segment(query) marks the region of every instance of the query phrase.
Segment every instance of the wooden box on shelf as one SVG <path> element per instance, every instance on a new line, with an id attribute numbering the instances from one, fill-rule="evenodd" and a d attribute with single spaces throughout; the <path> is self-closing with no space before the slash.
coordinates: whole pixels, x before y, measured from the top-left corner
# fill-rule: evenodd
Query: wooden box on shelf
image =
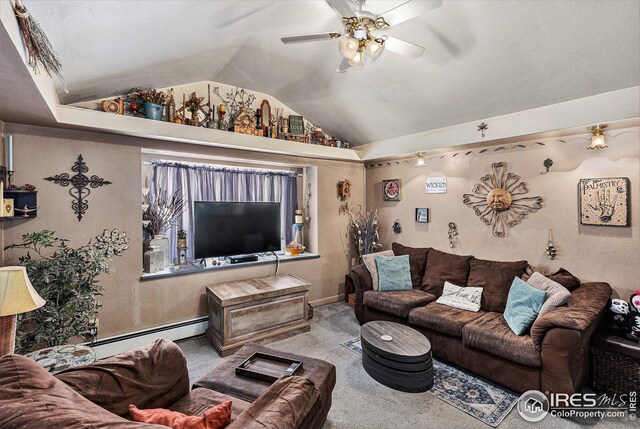
<path id="1" fill-rule="evenodd" d="M 37 191 L 13 190 L 4 190 L 3 194 L 3 198 L 9 200 L 13 200 L 13 212 L 11 215 L 7 215 L 3 210 L 2 220 L 12 220 L 33 218 L 37 216 Z"/>

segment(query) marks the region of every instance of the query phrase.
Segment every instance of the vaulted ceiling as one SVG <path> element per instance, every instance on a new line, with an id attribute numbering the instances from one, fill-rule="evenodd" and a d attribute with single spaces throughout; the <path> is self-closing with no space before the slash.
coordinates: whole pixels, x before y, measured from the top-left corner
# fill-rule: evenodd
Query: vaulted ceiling
<path id="1" fill-rule="evenodd" d="M 66 95 L 58 83 L 58 92 L 63 103 L 120 94 L 134 87 L 162 87 L 207 79 L 271 94 L 332 134 L 360 144 L 438 128 L 640 85 L 640 2 L 633 0 L 596 1 L 580 0 L 552 1 L 444 1 L 444 6 L 389 30 L 385 33 L 427 47 L 424 56 L 414 60 L 386 51 L 377 62 L 342 74 L 334 72 L 340 57 L 337 40 L 284 46 L 280 36 L 343 29 L 340 20 L 326 1 L 141 1 L 27 0 L 23 1 L 45 29 L 62 60 L 69 91 Z M 364 8 L 378 14 L 404 2 L 368 0 Z"/>

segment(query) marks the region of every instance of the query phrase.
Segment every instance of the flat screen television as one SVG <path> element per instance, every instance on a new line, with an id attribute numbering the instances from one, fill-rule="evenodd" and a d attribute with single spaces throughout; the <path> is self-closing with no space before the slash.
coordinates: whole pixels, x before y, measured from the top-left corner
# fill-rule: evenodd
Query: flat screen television
<path id="1" fill-rule="evenodd" d="M 194 202 L 195 226 L 194 237 L 194 259 L 228 256 L 245 255 L 281 250 L 281 218 L 280 203 L 264 202 Z"/>

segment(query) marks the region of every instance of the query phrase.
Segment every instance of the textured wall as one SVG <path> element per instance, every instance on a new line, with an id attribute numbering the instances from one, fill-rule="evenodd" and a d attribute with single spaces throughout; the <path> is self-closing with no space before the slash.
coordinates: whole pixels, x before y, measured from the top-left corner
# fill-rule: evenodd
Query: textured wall
<path id="1" fill-rule="evenodd" d="M 640 128 L 607 131 L 608 150 L 592 151 L 585 149 L 589 142 L 586 134 L 563 138 L 564 142 L 552 139 L 543 141 L 545 146 L 532 142 L 523 142 L 524 147 L 496 151 L 492 148 L 483 153 L 474 152 L 468 155 L 462 152 L 453 157 L 454 152 L 428 157 L 425 168 L 414 167 L 416 161 L 366 169 L 366 205 L 379 207 L 381 231 L 380 236 L 387 249 L 393 241 L 416 246 L 431 246 L 444 251 L 450 251 L 447 234 L 449 222 L 456 222 L 459 231 L 458 246 L 451 251 L 458 254 L 472 254 L 479 258 L 501 260 L 513 260 L 526 259 L 535 267 L 545 270 L 554 270 L 562 266 L 584 280 L 608 281 L 618 294 L 627 299 L 631 292 L 640 289 L 640 196 L 638 192 L 640 169 Z M 462 202 L 463 194 L 472 192 L 473 185 L 490 172 L 491 163 L 505 161 L 509 170 L 528 183 L 530 191 L 527 195 L 544 197 L 543 208 L 509 230 L 506 238 L 495 238 L 488 227 Z M 631 226 L 622 228 L 579 225 L 577 185 L 580 178 L 619 177 L 629 177 L 631 185 Z M 382 179 L 399 178 L 403 179 L 402 202 L 386 202 L 382 200 Z M 448 194 L 425 194 L 424 183 L 426 176 L 448 176 Z M 558 257 L 550 262 L 545 253 L 548 229 L 552 229 Z M 427 224 L 415 223 L 414 214 L 417 207 L 430 207 L 431 222 Z M 395 219 L 399 219 L 404 230 L 399 234 L 394 234 L 390 229 Z M 543 175 L 543 161 L 550 157 L 554 163 L 549 173 Z"/>
<path id="2" fill-rule="evenodd" d="M 125 137 L 11 124 L 5 124 L 5 132 L 14 133 L 14 163 L 16 167 L 16 184 L 30 183 L 37 186 L 39 211 L 37 219 L 4 223 L 4 245 L 17 242 L 24 233 L 47 229 L 55 230 L 59 236 L 69 239 L 74 247 L 83 244 L 106 228 L 116 228 L 126 231 L 131 238 L 130 249 L 120 258 L 114 259 L 110 275 L 103 276 L 104 295 L 101 299 L 100 326 L 102 338 L 206 315 L 205 285 L 226 281 L 274 274 L 274 265 L 265 265 L 248 268 L 237 268 L 141 282 L 142 268 L 141 185 L 141 148 L 183 151 L 193 154 L 263 160 L 266 164 L 279 162 L 306 166 L 318 176 L 316 208 L 312 222 L 320 226 L 314 247 L 322 255 L 320 259 L 280 264 L 280 272 L 299 276 L 311 282 L 310 301 L 333 301 L 343 289 L 344 274 L 348 272 L 351 257 L 347 236 L 348 217 L 339 212 L 340 203 L 336 195 L 337 178 L 350 178 L 353 185 L 351 204 L 362 204 L 364 193 L 364 166 L 358 163 L 316 160 L 163 142 Z M 89 175 L 95 174 L 111 181 L 112 185 L 92 190 L 88 200 L 90 207 L 80 223 L 71 210 L 71 198 L 67 190 L 42 178 L 69 171 L 78 154 L 82 154 L 89 168 Z M 16 263 L 20 252 L 8 251 L 5 256 L 8 264 Z"/>

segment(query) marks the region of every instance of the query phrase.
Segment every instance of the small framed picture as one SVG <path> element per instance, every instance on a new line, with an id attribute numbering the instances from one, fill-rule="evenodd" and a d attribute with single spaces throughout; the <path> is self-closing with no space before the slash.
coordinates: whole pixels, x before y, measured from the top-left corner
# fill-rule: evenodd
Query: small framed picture
<path id="1" fill-rule="evenodd" d="M 3 201 L 2 213 L 2 217 L 10 217 L 14 216 L 14 199 L 10 198 L 4 198 Z"/>
<path id="2" fill-rule="evenodd" d="M 383 180 L 383 200 L 388 201 L 401 201 L 401 179 L 390 179 L 388 180 Z"/>
<path id="3" fill-rule="evenodd" d="M 429 221 L 429 209 L 427 208 L 416 208 L 416 222 L 423 223 L 428 223 Z"/>
<path id="4" fill-rule="evenodd" d="M 305 136 L 305 128 L 303 116 L 289 115 L 289 133 L 295 136 Z"/>

